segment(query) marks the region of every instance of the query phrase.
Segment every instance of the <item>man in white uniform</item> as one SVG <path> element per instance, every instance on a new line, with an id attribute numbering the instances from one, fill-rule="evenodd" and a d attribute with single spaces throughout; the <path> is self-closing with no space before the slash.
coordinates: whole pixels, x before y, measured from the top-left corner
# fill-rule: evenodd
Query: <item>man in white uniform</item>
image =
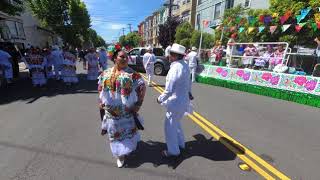
<path id="1" fill-rule="evenodd" d="M 192 82 L 195 82 L 195 78 L 197 66 L 197 49 L 196 47 L 192 47 L 192 49 L 190 53 L 186 56 L 186 60 L 188 63 L 190 69 Z"/>
<path id="2" fill-rule="evenodd" d="M 11 61 L 12 61 L 11 59 L 12 57 L 9 53 L 5 51 L 3 47 L 0 47 L 0 65 L 2 65 L 4 69 L 4 72 L 5 78 L 7 81 L 7 83 L 11 83 L 11 82 L 13 78 L 13 70 Z"/>
<path id="3" fill-rule="evenodd" d="M 100 67 L 104 70 L 108 69 L 107 68 L 107 64 L 108 58 L 107 53 L 105 49 L 106 48 L 101 48 L 98 55 L 99 55 L 99 61 Z"/>
<path id="4" fill-rule="evenodd" d="M 51 56 L 53 62 L 55 75 L 58 81 L 59 79 L 60 81 L 61 76 L 62 64 L 64 60 L 63 54 L 61 50 L 60 52 L 58 45 L 57 47 L 56 45 L 52 47 Z"/>
<path id="5" fill-rule="evenodd" d="M 153 78 L 154 72 L 154 66 L 155 60 L 156 62 L 155 56 L 152 52 L 152 47 L 148 46 L 147 48 L 147 52 L 144 54 L 143 59 L 144 68 L 145 68 L 148 79 L 148 86 L 151 86 L 152 76 Z"/>
<path id="6" fill-rule="evenodd" d="M 190 88 L 191 84 L 190 77 L 190 71 L 188 66 L 183 59 L 185 52 L 185 47 L 178 44 L 174 44 L 170 50 L 170 60 L 172 63 L 169 71 L 166 78 L 166 82 L 165 91 L 158 97 L 157 102 L 162 105 L 166 107 L 165 130 L 165 137 L 167 146 L 167 150 L 163 151 L 162 155 L 166 157 L 176 157 L 180 155 L 180 148 L 183 149 L 185 148 L 185 142 L 184 135 L 183 131 L 181 127 L 180 121 L 186 113 L 191 111 L 190 100 Z"/>

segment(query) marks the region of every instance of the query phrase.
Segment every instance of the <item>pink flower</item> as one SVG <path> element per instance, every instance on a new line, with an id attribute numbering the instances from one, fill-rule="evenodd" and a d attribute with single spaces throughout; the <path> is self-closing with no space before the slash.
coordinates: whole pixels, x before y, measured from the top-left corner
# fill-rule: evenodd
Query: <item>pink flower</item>
<path id="1" fill-rule="evenodd" d="M 243 77 L 244 71 L 242 70 L 237 70 L 236 74 L 240 77 Z"/>
<path id="2" fill-rule="evenodd" d="M 246 72 L 243 76 L 243 78 L 246 82 L 247 81 L 250 79 L 250 75 L 251 75 L 249 71 L 247 74 Z"/>
<path id="3" fill-rule="evenodd" d="M 272 78 L 272 74 L 270 73 L 263 73 L 262 78 L 263 79 L 266 81 L 268 81 Z"/>
<path id="4" fill-rule="evenodd" d="M 277 85 L 279 83 L 280 77 L 279 76 L 275 76 L 271 78 L 271 84 L 273 85 Z"/>
<path id="5" fill-rule="evenodd" d="M 223 70 L 222 68 L 218 68 L 217 67 L 216 72 L 220 74 Z"/>
<path id="6" fill-rule="evenodd" d="M 316 80 L 309 80 L 311 81 L 307 81 L 305 85 L 305 87 L 308 91 L 312 91 L 316 88 L 317 82 Z"/>
<path id="7" fill-rule="evenodd" d="M 294 82 L 300 86 L 302 86 L 307 82 L 307 78 L 304 76 L 299 76 L 295 78 L 294 81 Z"/>
<path id="8" fill-rule="evenodd" d="M 222 71 L 221 75 L 224 77 L 226 77 L 228 75 L 228 71 L 227 70 L 223 70 L 225 71 Z"/>

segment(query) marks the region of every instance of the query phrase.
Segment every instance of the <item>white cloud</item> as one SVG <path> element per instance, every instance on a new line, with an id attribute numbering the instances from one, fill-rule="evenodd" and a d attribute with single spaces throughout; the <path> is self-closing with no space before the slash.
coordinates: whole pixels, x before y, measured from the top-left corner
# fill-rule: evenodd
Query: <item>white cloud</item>
<path id="1" fill-rule="evenodd" d="M 110 23 L 109 25 L 110 29 L 115 30 L 119 30 L 126 27 L 126 25 L 124 24 Z"/>

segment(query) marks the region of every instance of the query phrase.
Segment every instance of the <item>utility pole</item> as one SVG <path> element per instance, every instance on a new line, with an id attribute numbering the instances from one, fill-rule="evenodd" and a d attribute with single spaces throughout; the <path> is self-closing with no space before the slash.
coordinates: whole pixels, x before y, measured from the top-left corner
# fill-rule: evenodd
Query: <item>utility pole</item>
<path id="1" fill-rule="evenodd" d="M 173 0 L 169 0 L 169 1 L 170 2 L 163 5 L 169 8 L 168 22 L 169 20 L 169 23 L 172 19 L 172 7 L 177 6 L 179 6 L 174 4 L 173 5 Z M 171 36 L 172 31 L 171 33 L 171 27 L 168 28 L 170 28 L 169 33 L 169 40 L 171 44 L 172 39 L 171 38 L 172 34 Z M 170 23 L 169 24 L 170 26 Z"/>
<path id="2" fill-rule="evenodd" d="M 128 23 L 130 24 L 128 24 L 130 33 L 132 32 L 132 24 Z"/>
<path id="3" fill-rule="evenodd" d="M 125 28 L 122 28 L 122 34 L 124 37 L 125 33 Z"/>

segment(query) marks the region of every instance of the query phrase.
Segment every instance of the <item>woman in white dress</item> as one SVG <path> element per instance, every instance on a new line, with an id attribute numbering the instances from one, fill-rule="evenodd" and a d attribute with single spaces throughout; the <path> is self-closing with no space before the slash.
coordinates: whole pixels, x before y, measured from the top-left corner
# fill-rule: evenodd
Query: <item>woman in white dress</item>
<path id="1" fill-rule="evenodd" d="M 30 53 L 27 55 L 25 59 L 26 59 L 27 66 L 31 75 L 32 82 L 33 86 L 41 86 L 39 87 L 46 85 L 47 81 L 46 77 L 45 76 L 46 58 L 43 57 L 36 49 L 32 49 Z"/>
<path id="2" fill-rule="evenodd" d="M 113 156 L 117 158 L 117 166 L 120 168 L 124 166 L 125 156 L 136 150 L 137 144 L 140 140 L 140 136 L 138 131 L 139 127 L 139 123 L 137 121 L 142 123 L 142 120 L 138 113 L 144 99 L 146 87 L 143 79 L 140 74 L 128 67 L 128 58 L 126 52 L 117 50 L 114 54 L 113 59 L 116 62 L 114 67 L 104 71 L 99 77 L 99 91 L 100 109 L 105 110 L 104 113 L 102 123 L 102 130 L 101 134 L 103 135 L 107 134 Z"/>
<path id="3" fill-rule="evenodd" d="M 74 84 L 78 83 L 78 79 L 76 73 L 76 56 L 71 53 L 66 49 L 63 54 L 64 58 L 62 68 L 62 78 L 63 82 L 67 84 L 68 85 Z"/>
<path id="4" fill-rule="evenodd" d="M 94 48 L 91 48 L 90 51 L 85 57 L 87 64 L 87 68 L 88 72 L 87 77 L 88 80 L 97 80 L 97 79 L 99 75 L 99 58 L 97 54 L 96 53 Z"/>

